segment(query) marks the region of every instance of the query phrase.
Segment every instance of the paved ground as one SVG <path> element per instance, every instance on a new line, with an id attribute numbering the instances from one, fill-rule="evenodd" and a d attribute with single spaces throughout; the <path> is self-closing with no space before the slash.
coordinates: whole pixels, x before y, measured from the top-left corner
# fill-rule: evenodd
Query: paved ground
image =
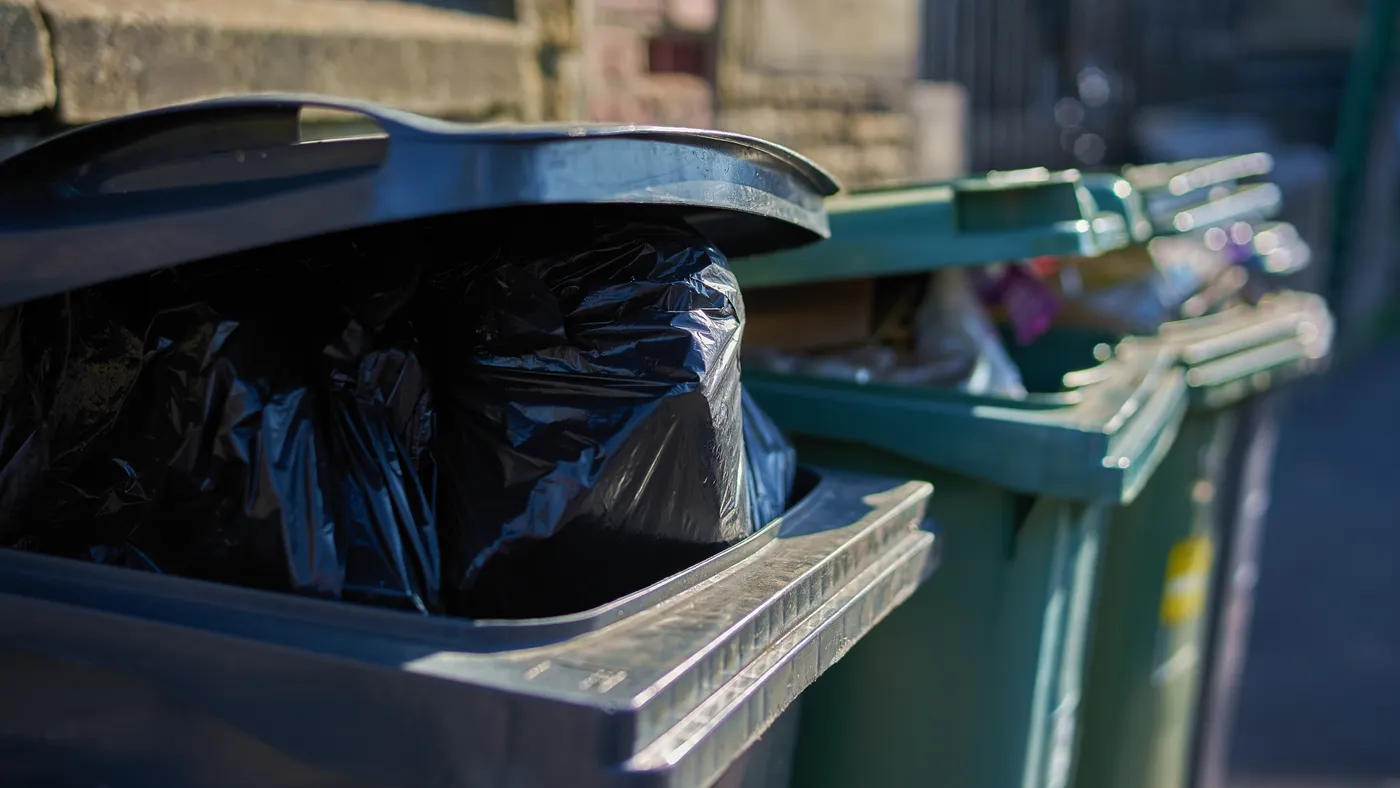
<path id="1" fill-rule="evenodd" d="M 1258 589 L 1251 649 L 1244 676 L 1232 760 L 1239 788 L 1400 788 L 1400 514 L 1400 341 L 1392 341 L 1365 360 L 1349 364 L 1301 392 L 1284 416 Z"/>

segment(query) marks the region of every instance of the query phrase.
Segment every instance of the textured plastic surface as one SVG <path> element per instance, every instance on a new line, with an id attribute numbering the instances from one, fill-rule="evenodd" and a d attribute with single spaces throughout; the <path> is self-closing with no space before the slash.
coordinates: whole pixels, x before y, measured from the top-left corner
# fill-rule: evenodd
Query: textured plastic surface
<path id="1" fill-rule="evenodd" d="M 1100 541 L 1113 505 L 1028 496 L 957 472 L 935 468 L 852 442 L 794 437 L 802 455 L 872 472 L 899 470 L 932 481 L 936 491 L 929 506 L 945 549 L 937 572 L 803 695 L 801 727 L 792 785 L 804 788 L 925 788 L 929 786 L 1018 786 L 1030 788 L 1063 787 L 1073 758 L 1085 644 L 1096 588 Z"/>
<path id="2" fill-rule="evenodd" d="M 752 288 L 922 272 L 940 268 L 1017 260 L 1046 255 L 1093 255 L 1128 243 L 1127 228 L 1120 214 L 1100 211 L 1077 172 L 1032 171 L 1027 173 L 993 173 L 984 178 L 861 193 L 830 199 L 827 204 L 832 237 L 828 241 L 802 249 L 755 257 L 734 266 L 742 287 Z"/>
<path id="3" fill-rule="evenodd" d="M 864 472 L 907 474 L 930 480 L 938 491 L 929 505 L 947 546 L 938 574 L 805 694 L 794 784 L 810 787 L 956 785 L 1050 787 L 1064 785 L 1072 767 L 1089 622 L 1096 592 L 1100 541 L 1112 510 L 1135 499 L 1175 440 L 1186 406 L 1184 381 L 1167 353 L 1150 362 L 1111 360 L 1095 368 L 1058 374 L 1067 390 L 1057 394 L 1032 394 L 1025 402 L 885 385 L 836 384 L 793 377 L 748 376 L 748 386 L 777 422 L 791 432 L 801 457 Z"/>
<path id="4" fill-rule="evenodd" d="M 1182 233 L 1203 231 L 1210 228 L 1226 226 L 1238 222 L 1259 222 L 1275 216 L 1282 207 L 1282 192 L 1276 185 L 1269 183 L 1243 185 L 1234 190 L 1206 202 L 1168 210 L 1150 211 L 1155 231 L 1159 234 L 1178 232 Z"/>
<path id="5" fill-rule="evenodd" d="M 745 136 L 722 132 L 628 126 L 486 127 L 455 124 L 349 100 L 275 94 L 210 100 L 130 115 L 74 129 L 0 163 L 0 306 L 173 265 L 295 239 L 391 222 L 515 206 L 606 204 L 664 208 L 681 213 L 732 258 L 809 242 L 828 235 L 821 198 L 836 192 L 837 184 L 814 164 L 790 150 Z M 381 136 L 310 142 L 300 140 L 299 117 L 303 108 L 338 110 L 368 117 L 386 132 Z"/>
<path id="6" fill-rule="evenodd" d="M 9 751 L 37 753 L 37 757 L 5 761 L 5 784 L 214 785 L 593 786 L 707 786 L 720 776 L 808 685 L 916 587 L 934 567 L 934 536 L 921 528 L 930 486 L 829 473 L 784 518 L 707 562 L 602 609 L 556 619 L 508 622 L 431 619 L 0 550 L 0 693 L 0 731 Z"/>
<path id="7" fill-rule="evenodd" d="M 759 373 L 746 376 L 747 387 L 780 426 L 791 433 L 859 443 L 934 467 L 952 470 L 1020 492 L 1076 500 L 1130 502 L 1170 444 L 1187 406 L 1182 372 L 1172 367 L 1173 358 L 1164 352 L 1145 360 L 1140 354 L 1133 364 L 1113 359 L 1098 367 L 1065 375 L 1066 391 L 1056 394 L 1034 394 L 1021 401 L 891 385 L 855 383 Z"/>
<path id="8" fill-rule="evenodd" d="M 1205 557 L 1218 552 L 1218 539 L 1206 483 L 1220 479 L 1221 451 L 1229 440 L 1233 421 L 1217 417 L 1219 412 L 1193 410 L 1188 414 L 1175 444 L 1135 504 L 1113 512 L 1106 535 L 1099 596 L 1085 686 L 1074 788 L 1114 788 L 1127 784 L 1149 788 L 1184 788 L 1202 668 L 1207 654 L 1205 613 L 1213 588 L 1209 561 L 1172 561 L 1173 552 L 1192 551 Z"/>
<path id="9" fill-rule="evenodd" d="M 1273 158 L 1265 152 L 1228 157 L 1125 167 L 1123 176 L 1144 207 L 1155 234 L 1199 231 L 1240 221 L 1255 222 L 1273 217 L 1281 208 L 1281 192 L 1274 184 L 1239 182 L 1266 175 L 1273 170 Z"/>

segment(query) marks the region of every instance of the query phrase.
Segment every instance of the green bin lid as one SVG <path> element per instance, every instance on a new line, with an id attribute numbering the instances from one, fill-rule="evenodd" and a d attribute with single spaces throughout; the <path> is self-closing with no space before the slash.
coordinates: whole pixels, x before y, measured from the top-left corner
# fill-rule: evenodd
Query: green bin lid
<path id="1" fill-rule="evenodd" d="M 1079 172 L 1038 170 L 988 173 L 984 176 L 926 185 L 877 190 L 835 197 L 826 202 L 832 239 L 808 247 L 753 257 L 734 265 L 741 286 L 753 288 L 923 272 L 948 267 L 967 266 L 1052 255 L 1094 255 L 1129 244 L 1129 234 L 1122 215 L 1111 211 L 1101 211 Z"/>
<path id="2" fill-rule="evenodd" d="M 1237 156 L 1125 167 L 1122 175 L 1140 195 L 1156 234 L 1196 232 L 1241 221 L 1258 221 L 1275 216 L 1281 205 L 1281 191 L 1270 182 L 1241 185 L 1240 181 L 1265 175 L 1273 170 L 1273 158 L 1264 152 Z"/>

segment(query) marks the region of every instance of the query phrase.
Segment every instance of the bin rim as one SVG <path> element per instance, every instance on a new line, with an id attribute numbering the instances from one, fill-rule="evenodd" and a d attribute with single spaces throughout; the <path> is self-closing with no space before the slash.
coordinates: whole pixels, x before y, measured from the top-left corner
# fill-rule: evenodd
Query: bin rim
<path id="1" fill-rule="evenodd" d="M 575 613 L 535 618 L 505 619 L 426 616 L 412 612 L 246 587 L 186 577 L 146 572 L 0 547 L 0 569 L 13 578 L 45 578 L 62 576 L 109 594 L 163 594 L 183 589 L 185 599 L 193 604 L 224 604 L 251 613 L 281 618 L 311 620 L 363 630 L 372 630 L 420 642 L 437 642 L 475 653 L 491 653 L 529 648 L 544 643 L 554 643 L 595 632 L 654 608 L 732 568 L 786 534 L 810 531 L 823 517 L 822 507 L 852 486 L 849 474 L 802 468 L 802 474 L 816 481 L 806 495 L 778 518 L 748 536 L 700 562 L 605 604 Z"/>
<path id="2" fill-rule="evenodd" d="M 849 646 L 910 595 L 936 569 L 940 542 L 925 522 L 929 483 L 824 471 L 807 508 L 776 525 L 758 549 L 692 585 L 597 631 L 571 632 L 556 628 L 540 637 L 516 637 L 506 648 L 486 649 L 466 622 L 387 612 L 357 606 L 0 550 L 0 611 L 17 625 L 10 638 L 47 659 L 86 664 L 182 694 L 222 725 L 266 734 L 263 739 L 293 757 L 338 770 L 398 775 L 393 784 L 423 784 L 446 780 L 471 785 L 495 784 L 478 765 L 502 754 L 521 759 L 516 775 L 566 773 L 589 786 L 700 788 L 712 784 L 843 651 L 831 645 Z M 509 751 L 495 749 L 498 736 L 451 740 L 452 752 L 475 756 L 464 761 L 406 760 L 397 749 L 325 747 L 300 734 L 306 727 L 332 738 L 341 729 L 322 716 L 328 682 L 359 733 L 367 726 L 391 730 L 409 720 L 501 720 L 515 731 L 564 718 L 565 740 L 542 736 L 512 738 Z M 247 686 L 207 681 L 210 669 L 279 677 L 271 689 L 295 700 L 274 717 L 244 717 Z M 394 713 L 356 718 L 364 707 Z M 540 628 L 540 622 L 511 622 L 514 629 Z M 516 779 L 511 784 L 558 784 Z"/>
<path id="3" fill-rule="evenodd" d="M 1078 501 L 1131 503 L 1172 444 L 1188 403 L 1183 371 L 1174 367 L 1175 358 L 1166 348 L 1143 348 L 1141 352 L 1114 355 L 1096 367 L 1065 373 L 1065 392 L 1038 394 L 1022 399 L 970 394 L 929 387 L 848 381 L 768 372 L 750 373 L 747 383 L 751 392 L 783 429 L 798 436 L 856 444 L 1020 492 Z"/>

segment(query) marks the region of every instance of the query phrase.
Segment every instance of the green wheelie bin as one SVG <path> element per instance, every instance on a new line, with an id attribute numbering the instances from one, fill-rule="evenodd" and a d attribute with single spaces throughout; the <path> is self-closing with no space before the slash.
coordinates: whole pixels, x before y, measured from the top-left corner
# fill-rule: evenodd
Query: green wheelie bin
<path id="1" fill-rule="evenodd" d="M 1071 772 L 1090 618 L 1094 607 L 1102 541 L 1113 512 L 1136 499 L 1169 451 L 1186 408 L 1184 373 L 1166 351 L 1155 354 L 1144 345 L 1126 357 L 1104 351 L 1057 370 L 1040 369 L 1020 358 L 1029 394 L 1012 397 L 897 383 L 834 379 L 745 368 L 746 386 L 811 461 L 834 467 L 906 474 L 935 484 L 930 509 L 943 545 L 939 572 L 804 694 L 793 786 L 1063 786 Z M 1129 242 L 1123 217 L 1101 212 L 1078 174 L 1041 171 L 829 199 L 832 239 L 812 247 L 743 261 L 734 268 L 746 295 L 785 285 L 862 280 L 1049 255 L 1090 255 Z"/>
<path id="2" fill-rule="evenodd" d="M 1177 360 L 1185 374 L 1190 406 L 1175 443 L 1136 501 L 1114 513 L 1105 546 L 1098 606 L 1095 613 L 1074 783 L 1078 788 L 1181 788 L 1193 782 L 1227 722 L 1243 632 L 1238 609 L 1250 591 L 1261 495 L 1267 495 L 1268 452 L 1252 451 L 1256 434 L 1269 431 L 1261 396 L 1286 379 L 1318 369 L 1330 346 L 1332 320 L 1323 302 L 1315 296 L 1286 292 L 1236 300 L 1224 309 L 1165 322 L 1151 335 L 1126 338 L 1105 332 L 1061 330 L 1045 353 L 1080 357 L 1102 342 L 1116 343 L 1120 358 L 1159 359 L 1164 352 Z M 1268 157 L 1259 155 L 1129 169 L 1125 179 L 1104 175 L 1089 178 L 1100 205 L 1122 213 L 1139 243 L 1154 235 L 1193 233 L 1203 245 L 1232 236 L 1230 243 L 1247 253 L 1236 260 L 1261 277 L 1287 272 L 1306 262 L 1306 249 L 1287 225 L 1259 223 L 1278 208 L 1278 192 L 1270 183 L 1238 184 L 1240 179 L 1268 172 Z M 1262 470 L 1242 467 L 1264 461 Z"/>

